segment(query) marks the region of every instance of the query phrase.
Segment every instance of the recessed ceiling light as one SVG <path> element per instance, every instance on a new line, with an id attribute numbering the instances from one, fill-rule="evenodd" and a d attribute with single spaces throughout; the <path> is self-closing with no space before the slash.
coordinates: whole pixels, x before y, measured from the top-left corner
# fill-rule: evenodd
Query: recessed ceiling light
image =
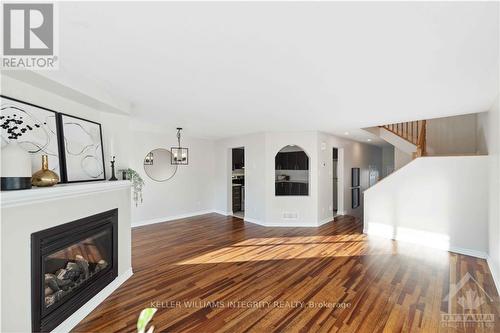
<path id="1" fill-rule="evenodd" d="M 349 135 L 349 132 L 346 132 L 343 134 L 348 135 Z"/>
<path id="2" fill-rule="evenodd" d="M 366 140 L 369 142 L 371 142 L 373 140 L 369 138 L 369 139 Z"/>

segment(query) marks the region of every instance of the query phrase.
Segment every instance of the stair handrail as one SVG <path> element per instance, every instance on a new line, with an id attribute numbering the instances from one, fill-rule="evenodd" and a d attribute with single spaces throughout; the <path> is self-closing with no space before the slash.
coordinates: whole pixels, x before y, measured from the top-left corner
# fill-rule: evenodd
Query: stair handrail
<path id="1" fill-rule="evenodd" d="M 400 123 L 396 123 L 387 125 L 379 126 L 385 129 L 413 144 L 417 147 L 414 157 L 424 156 L 426 152 L 426 120 L 421 120 L 419 121 L 412 121 Z"/>
<path id="2" fill-rule="evenodd" d="M 422 120 L 422 123 L 418 139 L 417 149 L 416 153 L 416 157 L 418 157 L 425 156 L 426 152 L 426 120 Z"/>

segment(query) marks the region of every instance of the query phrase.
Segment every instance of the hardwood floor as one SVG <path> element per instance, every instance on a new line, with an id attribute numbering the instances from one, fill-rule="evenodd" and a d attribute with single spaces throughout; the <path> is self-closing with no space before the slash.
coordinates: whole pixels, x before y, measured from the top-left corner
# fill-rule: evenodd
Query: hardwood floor
<path id="1" fill-rule="evenodd" d="M 317 228 L 265 228 L 231 217 L 210 214 L 202 216 L 133 229 L 133 276 L 75 328 L 74 332 L 135 332 L 138 313 L 145 307 L 158 307 L 157 312 L 152 322 L 158 332 L 387 332 L 500 332 L 499 298 L 485 260 L 382 239 L 370 238 L 362 234 L 362 224 L 351 217 L 345 217 Z M 482 321 L 449 327 L 454 321 L 441 321 L 446 313 L 457 314 L 471 313 L 494 316 L 472 317 Z M 476 309 L 464 313 L 463 306 Z M 453 284 L 460 282 L 457 294 Z M 450 302 L 443 299 L 451 292 Z"/>

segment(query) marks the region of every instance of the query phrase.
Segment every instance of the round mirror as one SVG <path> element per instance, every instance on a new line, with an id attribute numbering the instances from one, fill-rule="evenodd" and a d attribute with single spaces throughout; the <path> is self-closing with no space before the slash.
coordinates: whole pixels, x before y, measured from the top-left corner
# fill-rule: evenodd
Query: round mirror
<path id="1" fill-rule="evenodd" d="M 153 180 L 160 182 L 168 180 L 174 176 L 177 170 L 177 165 L 171 165 L 171 153 L 169 150 L 158 148 L 151 151 L 145 156 L 144 161 L 144 169 L 147 175 Z"/>

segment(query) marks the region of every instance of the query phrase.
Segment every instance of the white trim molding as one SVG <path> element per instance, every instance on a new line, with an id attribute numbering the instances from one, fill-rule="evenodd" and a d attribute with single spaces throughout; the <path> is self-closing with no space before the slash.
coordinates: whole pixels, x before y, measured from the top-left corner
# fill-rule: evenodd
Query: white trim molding
<path id="1" fill-rule="evenodd" d="M 69 332 L 89 314 L 100 304 L 134 274 L 132 268 L 130 268 L 116 278 L 102 290 L 89 301 L 80 308 L 69 317 L 52 331 L 54 333 L 65 332 Z"/>
<path id="2" fill-rule="evenodd" d="M 488 266 L 491 274 L 498 293 L 500 290 L 500 280 L 496 270 L 497 266 L 497 265 L 494 264 L 489 256 L 488 255 L 487 262 Z"/>
<path id="3" fill-rule="evenodd" d="M 489 256 L 483 251 L 459 247 L 451 245 L 450 242 L 449 236 L 443 234 L 407 228 L 398 228 L 397 231 L 389 225 L 374 223 L 369 223 L 364 225 L 363 233 L 371 237 L 379 237 L 405 243 L 418 244 L 429 248 L 433 248 L 478 258 L 485 259 Z"/>
<path id="4" fill-rule="evenodd" d="M 211 211 L 213 212 L 221 215 L 228 216 L 233 215 L 233 212 L 231 211 L 226 211 L 216 210 Z"/>
<path id="5" fill-rule="evenodd" d="M 287 227 L 292 228 L 296 227 L 305 228 L 315 228 L 319 226 L 318 222 L 313 222 L 313 224 L 309 224 L 305 222 L 299 222 L 295 223 L 288 221 L 289 222 L 282 221 L 284 222 L 271 222 L 265 225 L 265 226 L 270 227 Z"/>
<path id="6" fill-rule="evenodd" d="M 102 181 L 79 183 L 63 184 L 59 184 L 52 187 L 35 187 L 31 189 L 12 191 L 3 191 L 0 195 L 1 205 L 2 209 L 12 207 L 45 202 L 60 199 L 65 199 L 85 195 L 92 195 L 99 192 L 107 192 L 131 187 L 131 181 Z"/>
<path id="7" fill-rule="evenodd" d="M 484 252 L 475 250 L 461 248 L 459 247 L 449 246 L 451 247 L 447 250 L 450 252 L 456 253 L 460 254 L 474 257 L 484 259 L 488 259 L 488 254 Z"/>
<path id="8" fill-rule="evenodd" d="M 244 221 L 247 222 L 266 227 L 293 227 L 310 228 L 314 228 L 330 222 L 335 218 L 331 217 L 325 218 L 324 220 L 320 221 L 315 224 L 310 224 L 302 222 L 297 223 L 292 220 L 276 222 L 264 222 L 253 218 L 245 217 L 244 216 Z"/>
<path id="9" fill-rule="evenodd" d="M 244 218 L 244 222 L 247 222 L 255 224 L 261 226 L 267 226 L 266 224 L 259 220 L 253 218 L 245 217 Z"/>
<path id="10" fill-rule="evenodd" d="M 154 224 L 172 221 L 175 220 L 193 217 L 201 215 L 209 214 L 215 212 L 212 210 L 202 210 L 204 211 L 200 211 L 183 214 L 173 216 L 161 217 L 147 220 L 132 222 L 132 228 Z"/>
<path id="11" fill-rule="evenodd" d="M 334 220 L 335 216 L 331 215 L 333 216 L 330 216 L 320 221 L 319 220 L 318 226 L 320 226 L 330 222 Z"/>

